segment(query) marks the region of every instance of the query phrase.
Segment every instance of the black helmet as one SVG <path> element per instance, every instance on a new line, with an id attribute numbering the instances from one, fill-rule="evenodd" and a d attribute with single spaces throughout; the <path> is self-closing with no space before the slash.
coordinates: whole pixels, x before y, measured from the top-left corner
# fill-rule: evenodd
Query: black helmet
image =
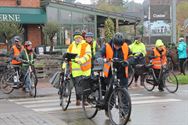
<path id="1" fill-rule="evenodd" d="M 122 33 L 118 32 L 113 36 L 113 40 L 114 44 L 119 46 L 123 45 L 123 37 Z"/>

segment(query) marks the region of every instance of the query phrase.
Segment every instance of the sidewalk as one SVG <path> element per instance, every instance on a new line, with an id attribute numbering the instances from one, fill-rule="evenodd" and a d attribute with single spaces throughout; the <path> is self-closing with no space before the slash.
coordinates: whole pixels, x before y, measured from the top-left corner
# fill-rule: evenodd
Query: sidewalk
<path id="1" fill-rule="evenodd" d="M 48 96 L 53 95 L 57 95 L 58 90 L 53 87 L 48 81 L 48 79 L 39 79 L 39 81 L 37 87 L 37 97 Z M 15 89 L 12 93 L 8 94 L 4 94 L 0 89 L 0 99 L 15 98 L 21 98 L 28 97 L 30 96 L 23 91 L 21 90 L 23 89 Z"/>

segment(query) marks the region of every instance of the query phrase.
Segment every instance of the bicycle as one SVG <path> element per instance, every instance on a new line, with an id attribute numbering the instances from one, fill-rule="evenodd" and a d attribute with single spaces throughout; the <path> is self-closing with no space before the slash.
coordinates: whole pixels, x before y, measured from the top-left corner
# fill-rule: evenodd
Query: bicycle
<path id="1" fill-rule="evenodd" d="M 35 97 L 36 97 L 37 90 L 37 86 L 36 88 L 38 81 L 38 79 L 35 72 L 35 68 L 33 64 L 27 61 L 24 62 L 29 64 L 29 66 L 27 70 L 23 80 L 19 79 L 21 78 L 20 69 L 22 68 L 18 65 L 13 65 L 9 64 L 7 65 L 7 69 L 4 73 L 1 79 L 0 88 L 2 89 L 3 93 L 8 94 L 9 94 L 15 89 L 25 88 L 24 87 L 27 76 L 29 76 L 29 95 Z M 15 82 L 17 85 L 17 87 L 14 87 Z M 15 68 L 17 68 L 20 70 L 15 70 Z"/>
<path id="2" fill-rule="evenodd" d="M 63 57 L 64 62 L 63 60 L 63 62 L 66 64 L 64 72 L 61 72 L 60 77 L 59 84 L 60 86 L 59 91 L 60 101 L 60 105 L 64 111 L 66 111 L 71 101 L 70 102 L 71 96 L 71 95 L 73 87 L 73 83 L 71 74 L 70 69 L 70 65 L 71 59 L 73 62 L 73 60 L 77 55 L 78 54 L 66 53 L 65 53 Z"/>
<path id="3" fill-rule="evenodd" d="M 145 65 L 142 66 L 142 70 L 144 71 L 142 80 L 141 81 L 144 86 L 145 89 L 149 91 L 151 91 L 156 87 L 154 86 L 158 86 L 162 80 L 162 82 L 167 91 L 171 93 L 175 93 L 178 89 L 178 81 L 176 75 L 171 71 L 173 70 L 169 70 L 167 65 L 162 65 L 160 71 L 158 79 L 155 74 L 153 67 L 152 69 L 153 65 L 154 64 L 151 64 L 152 61 L 150 59 L 150 63 Z M 155 56 L 154 58 L 156 58 Z"/>
<path id="4" fill-rule="evenodd" d="M 133 56 L 132 56 L 134 60 L 134 63 L 130 64 L 128 70 L 128 75 L 129 73 L 128 78 L 128 87 L 132 84 L 134 79 L 135 73 L 139 74 L 137 75 L 142 75 L 142 73 L 140 73 L 140 67 L 142 64 L 140 63 L 144 63 L 139 61 L 142 61 L 144 58 L 146 58 L 140 55 L 142 53 L 133 53 Z"/>
<path id="5" fill-rule="evenodd" d="M 97 82 L 91 82 L 94 84 L 87 83 L 90 84 L 90 87 L 83 89 L 83 100 L 82 106 L 85 114 L 88 119 L 90 119 L 94 118 L 99 110 L 105 110 L 106 113 L 110 120 L 112 124 L 117 125 L 117 124 L 124 125 L 127 123 L 130 117 L 131 113 L 132 106 L 131 105 L 131 100 L 128 91 L 124 88 L 120 86 L 120 81 L 117 77 L 117 69 L 114 67 L 112 66 L 116 63 L 122 63 L 122 61 L 119 61 L 115 59 L 112 59 L 108 61 L 110 63 L 111 67 L 112 74 L 113 78 L 112 82 L 110 82 L 109 86 L 106 86 L 107 88 L 106 92 L 105 90 L 102 89 L 102 84 L 103 84 L 101 80 L 103 72 L 103 67 L 99 68 L 96 68 L 94 67 L 93 71 L 97 74 L 95 79 L 93 80 Z M 84 105 L 84 102 L 86 99 L 89 105 Z M 107 93 L 103 94 L 104 91 Z M 109 90 L 111 89 L 112 91 Z"/>
<path id="6" fill-rule="evenodd" d="M 188 73 L 188 57 L 184 62 L 183 64 L 184 74 L 185 75 L 187 75 Z"/>

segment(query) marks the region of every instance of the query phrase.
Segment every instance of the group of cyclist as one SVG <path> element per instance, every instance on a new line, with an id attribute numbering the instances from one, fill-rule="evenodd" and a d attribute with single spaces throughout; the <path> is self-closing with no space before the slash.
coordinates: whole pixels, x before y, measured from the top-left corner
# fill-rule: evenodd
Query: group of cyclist
<path id="1" fill-rule="evenodd" d="M 29 76 L 27 75 L 25 76 L 26 73 L 29 67 L 29 63 L 35 64 L 34 63 L 34 59 L 35 55 L 32 47 L 32 42 L 30 41 L 25 41 L 23 45 L 22 46 L 21 39 L 19 36 L 15 36 L 14 38 L 14 42 L 10 50 L 10 56 L 9 54 L 8 62 L 12 64 L 13 65 L 18 65 L 18 67 L 15 67 L 15 71 L 18 71 L 20 75 L 20 79 L 19 77 L 18 81 L 23 81 L 23 80 L 25 81 L 24 85 L 24 89 L 27 94 L 30 91 L 29 86 L 30 82 L 29 81 Z M 18 82 L 14 82 L 14 83 L 13 87 L 16 88 L 18 87 Z"/>

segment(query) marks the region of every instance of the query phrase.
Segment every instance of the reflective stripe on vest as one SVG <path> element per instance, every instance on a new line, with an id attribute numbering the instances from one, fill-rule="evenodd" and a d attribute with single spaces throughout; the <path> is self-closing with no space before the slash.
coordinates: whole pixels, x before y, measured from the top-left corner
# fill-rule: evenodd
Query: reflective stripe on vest
<path id="1" fill-rule="evenodd" d="M 82 71 L 86 71 L 90 69 L 91 69 L 91 56 L 88 61 L 87 61 L 83 64 L 81 64 L 81 69 Z M 90 54 L 90 52 L 86 52 L 86 48 L 88 44 L 89 45 L 90 44 L 84 43 L 81 45 L 81 49 L 80 53 L 79 58 L 83 57 L 85 54 Z M 72 52 L 73 44 L 71 44 L 69 48 L 69 52 Z M 86 58 L 83 59 L 88 60 Z M 71 67 L 72 69 L 72 66 Z M 73 72 L 73 69 L 72 70 Z"/>
<path id="2" fill-rule="evenodd" d="M 112 49 L 110 45 L 107 43 L 106 44 L 106 59 L 112 59 L 113 58 L 113 54 L 114 54 Z M 110 68 L 110 62 L 106 63 L 105 63 L 103 68 L 103 72 L 105 77 L 108 77 Z M 124 60 L 126 61 L 128 57 L 128 47 L 126 43 L 125 42 L 122 46 L 123 56 L 124 54 Z M 125 69 L 125 77 L 128 78 L 128 66 L 126 66 Z"/>
<path id="3" fill-rule="evenodd" d="M 161 69 L 161 65 L 165 65 L 167 61 L 166 56 L 166 49 L 164 48 L 163 47 L 162 58 L 160 58 L 161 55 L 160 54 L 156 48 L 153 49 L 154 53 L 154 56 L 158 57 L 153 59 L 152 60 L 153 68 L 156 69 Z"/>
<path id="4" fill-rule="evenodd" d="M 14 57 L 18 57 L 20 53 L 23 49 L 23 46 L 21 46 L 21 50 L 19 50 L 16 46 L 15 44 L 12 48 L 13 48 L 14 53 Z M 15 65 L 16 64 L 21 64 L 21 62 L 16 60 L 12 60 L 11 63 Z"/>

